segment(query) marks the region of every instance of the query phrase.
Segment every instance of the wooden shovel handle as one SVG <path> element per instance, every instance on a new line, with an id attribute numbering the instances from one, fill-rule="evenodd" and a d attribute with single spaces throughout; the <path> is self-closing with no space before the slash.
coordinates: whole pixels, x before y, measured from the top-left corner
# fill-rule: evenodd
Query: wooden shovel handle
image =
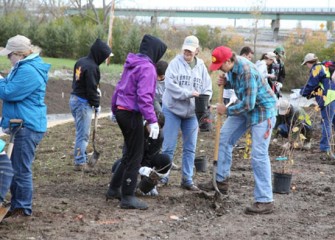
<path id="1" fill-rule="evenodd" d="M 217 114 L 216 123 L 215 140 L 214 157 L 214 163 L 215 165 L 218 159 L 218 154 L 220 138 L 220 133 L 222 122 L 222 114 Z M 223 102 L 223 85 L 221 85 L 219 86 L 218 97 L 218 103 L 222 104 Z"/>

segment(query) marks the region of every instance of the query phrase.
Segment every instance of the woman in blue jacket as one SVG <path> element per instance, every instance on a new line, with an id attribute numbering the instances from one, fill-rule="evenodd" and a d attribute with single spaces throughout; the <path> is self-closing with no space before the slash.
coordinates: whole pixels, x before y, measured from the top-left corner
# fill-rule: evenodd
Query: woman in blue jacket
<path id="1" fill-rule="evenodd" d="M 11 193 L 11 207 L 6 217 L 13 219 L 30 216 L 32 212 L 33 184 L 32 167 L 32 163 L 35 157 L 36 146 L 40 143 L 47 129 L 47 108 L 44 102 L 50 64 L 44 63 L 39 54 L 34 51 L 35 47 L 31 43 L 30 39 L 21 35 L 16 35 L 8 40 L 5 48 L 0 51 L 0 56 L 7 56 L 12 65 L 12 69 L 6 78 L 0 80 L 0 98 L 3 102 L 1 126 L 4 132 L 9 133 L 9 123 L 10 119 L 23 119 L 23 126 L 16 134 L 13 151 L 11 157 L 12 164 L 14 171 L 14 175 L 10 189 Z"/>

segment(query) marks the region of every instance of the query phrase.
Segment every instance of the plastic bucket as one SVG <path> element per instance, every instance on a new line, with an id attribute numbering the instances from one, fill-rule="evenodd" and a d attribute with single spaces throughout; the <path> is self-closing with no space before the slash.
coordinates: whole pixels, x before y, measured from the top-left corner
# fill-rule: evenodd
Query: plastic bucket
<path id="1" fill-rule="evenodd" d="M 195 97 L 195 112 L 200 114 L 198 115 L 200 115 L 206 112 L 206 111 L 208 107 L 209 102 L 209 98 L 210 96 L 206 94 L 200 94 L 199 97 Z"/>
<path id="2" fill-rule="evenodd" d="M 156 185 L 154 181 L 150 178 L 146 176 L 143 176 L 138 186 L 139 189 L 145 194 L 146 194 L 152 190 L 155 186 Z"/>
<path id="3" fill-rule="evenodd" d="M 196 157 L 194 161 L 194 164 L 197 172 L 206 172 L 207 170 L 207 158 L 204 156 L 198 156 L 200 157 Z"/>
<path id="4" fill-rule="evenodd" d="M 275 171 L 273 174 L 274 179 L 273 184 L 273 192 L 275 193 L 286 194 L 290 193 L 290 189 L 291 185 L 292 174 L 276 173 Z"/>

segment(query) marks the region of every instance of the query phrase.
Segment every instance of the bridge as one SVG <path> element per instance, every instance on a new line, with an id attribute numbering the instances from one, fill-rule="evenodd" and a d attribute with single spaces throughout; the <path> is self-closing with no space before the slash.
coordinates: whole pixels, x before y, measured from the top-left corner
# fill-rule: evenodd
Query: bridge
<path id="1" fill-rule="evenodd" d="M 116 7 L 114 12 L 115 16 L 131 16 L 150 17 L 153 24 L 157 23 L 157 18 L 161 17 L 170 18 L 178 17 L 181 18 L 217 18 L 240 19 L 268 19 L 272 20 L 271 25 L 273 31 L 274 39 L 277 39 L 280 26 L 280 20 L 301 20 L 324 21 L 335 21 L 335 8 L 258 8 L 222 7 L 204 7 L 182 8 L 159 8 L 161 9 L 153 8 L 136 8 Z M 67 9 L 68 14 L 74 11 L 78 14 L 78 9 Z"/>

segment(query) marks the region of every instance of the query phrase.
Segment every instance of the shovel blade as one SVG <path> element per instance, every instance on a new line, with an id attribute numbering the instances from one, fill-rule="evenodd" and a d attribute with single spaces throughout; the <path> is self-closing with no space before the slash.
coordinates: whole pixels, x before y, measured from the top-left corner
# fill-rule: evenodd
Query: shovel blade
<path id="1" fill-rule="evenodd" d="M 93 168 L 95 166 L 99 159 L 100 155 L 100 153 L 96 151 L 95 150 L 91 156 L 89 156 L 88 161 L 88 163 L 87 163 L 89 167 Z"/>

